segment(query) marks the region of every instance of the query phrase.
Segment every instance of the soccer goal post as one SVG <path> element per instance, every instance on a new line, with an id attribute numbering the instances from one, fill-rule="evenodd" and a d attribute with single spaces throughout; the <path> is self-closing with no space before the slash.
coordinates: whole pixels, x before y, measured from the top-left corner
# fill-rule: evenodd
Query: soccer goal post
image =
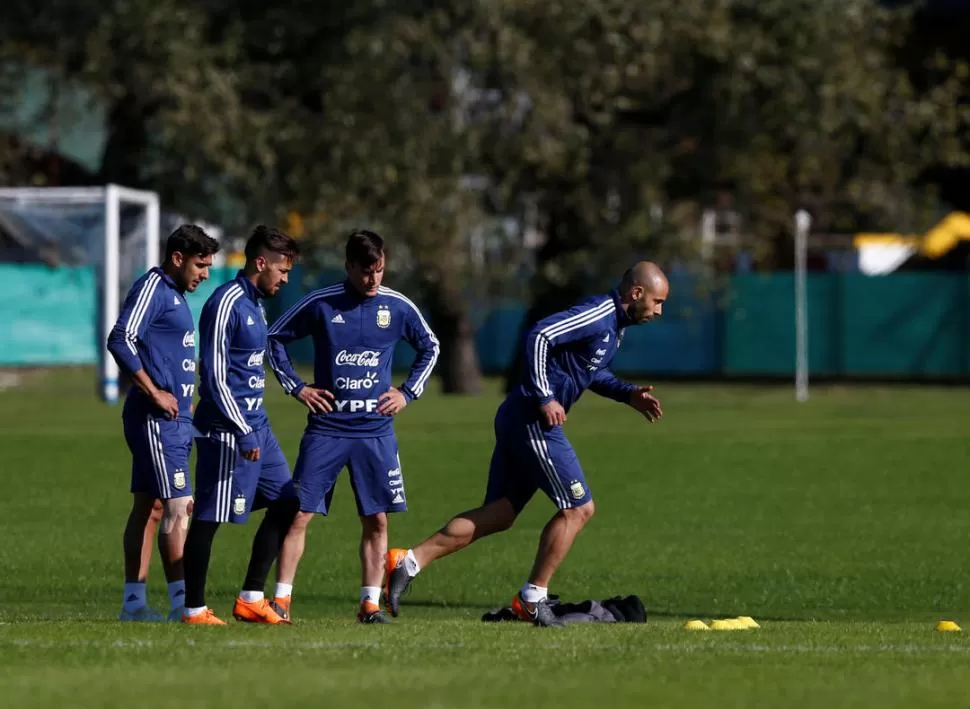
<path id="1" fill-rule="evenodd" d="M 795 268 L 795 349 L 796 354 L 795 369 L 795 397 L 798 402 L 805 402 L 809 397 L 808 322 L 807 271 L 808 238 L 812 222 L 810 214 L 805 210 L 799 210 L 794 214 Z"/>
<path id="2" fill-rule="evenodd" d="M 116 403 L 119 397 L 119 370 L 113 358 L 105 354 L 105 341 L 119 313 L 122 289 L 130 286 L 136 270 L 146 270 L 160 263 L 160 207 L 158 193 L 109 184 L 102 187 L 14 187 L 0 188 L 0 210 L 17 218 L 17 222 L 39 239 L 61 246 L 62 262 L 96 266 L 101 297 L 100 338 L 100 390 L 105 402 Z M 135 249 L 128 249 L 135 257 L 122 265 L 122 211 L 129 206 L 140 208 L 139 226 L 131 231 Z M 88 223 L 100 216 L 102 225 L 99 244 L 97 229 Z"/>

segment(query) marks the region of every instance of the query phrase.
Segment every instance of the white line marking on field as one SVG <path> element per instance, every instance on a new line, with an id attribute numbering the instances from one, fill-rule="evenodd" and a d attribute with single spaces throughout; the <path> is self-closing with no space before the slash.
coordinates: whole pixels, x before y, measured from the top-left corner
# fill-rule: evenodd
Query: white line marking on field
<path id="1" fill-rule="evenodd" d="M 66 640 L 0 639 L 0 647 L 6 646 L 49 649 L 70 648 L 100 648 L 143 649 L 168 648 L 179 645 L 191 646 L 202 645 L 212 649 L 261 648 L 305 650 L 382 649 L 400 649 L 399 643 L 358 642 L 230 640 L 222 641 L 195 638 L 173 639 L 169 642 L 146 639 L 102 641 L 98 640 Z M 776 646 L 761 644 L 730 645 L 713 642 L 700 645 L 690 644 L 662 644 L 637 646 L 637 651 L 679 654 L 694 654 L 712 652 L 726 654 L 805 654 L 838 655 L 902 654 L 910 655 L 955 654 L 970 654 L 970 645 L 963 644 L 937 645 L 890 644 L 853 646 L 787 645 Z M 585 651 L 629 651 L 633 644 L 587 645 Z M 472 647 L 464 643 L 426 643 L 417 646 L 428 649 L 464 649 Z M 567 646 L 549 645 L 547 649 Z"/>

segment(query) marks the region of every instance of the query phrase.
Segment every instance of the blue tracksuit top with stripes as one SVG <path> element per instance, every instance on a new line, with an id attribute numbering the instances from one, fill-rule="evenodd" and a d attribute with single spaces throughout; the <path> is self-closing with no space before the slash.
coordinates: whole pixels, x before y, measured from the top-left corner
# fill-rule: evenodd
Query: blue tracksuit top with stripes
<path id="1" fill-rule="evenodd" d="M 392 361 L 396 345 L 403 337 L 416 351 L 416 358 L 404 383 L 398 387 L 409 402 L 421 396 L 436 364 L 440 349 L 437 338 L 414 303 L 397 291 L 381 286 L 374 297 L 362 296 L 346 282 L 314 291 L 306 296 L 287 311 L 270 327 L 268 352 L 269 364 L 287 393 L 296 396 L 305 385 L 295 370 L 286 350 L 287 343 L 310 336 L 314 346 L 314 387 L 328 390 L 334 394 L 333 412 L 325 414 L 308 413 L 308 428 L 339 437 L 375 437 L 390 434 L 394 418 L 377 412 L 378 400 L 392 385 Z"/>
<path id="2" fill-rule="evenodd" d="M 179 418 L 189 419 L 195 386 L 196 361 L 194 320 L 183 293 L 160 267 L 151 269 L 135 282 L 128 293 L 120 314 L 107 339 L 107 348 L 122 370 L 131 374 L 143 369 L 156 387 L 172 394 L 179 401 Z M 133 406 L 140 412 L 162 414 L 141 390 L 133 385 L 126 401 L 126 410 Z"/>
<path id="3" fill-rule="evenodd" d="M 256 448 L 256 432 L 269 424 L 263 405 L 265 378 L 263 363 L 267 339 L 267 325 L 261 294 L 241 271 L 236 278 L 218 287 L 205 303 L 201 312 L 199 328 L 200 360 L 200 400 L 194 416 L 194 424 L 201 433 L 228 432 L 235 435 L 239 450 L 244 451 Z"/>
<path id="4" fill-rule="evenodd" d="M 620 305 L 619 293 L 615 290 L 607 294 L 593 297 L 570 308 L 539 321 L 526 335 L 524 369 L 521 386 L 510 395 L 528 410 L 537 414 L 539 406 L 555 399 L 568 411 L 587 388 L 600 395 L 625 403 L 636 388 L 634 384 L 621 381 L 608 369 L 621 343 L 625 329 L 632 323 Z"/>

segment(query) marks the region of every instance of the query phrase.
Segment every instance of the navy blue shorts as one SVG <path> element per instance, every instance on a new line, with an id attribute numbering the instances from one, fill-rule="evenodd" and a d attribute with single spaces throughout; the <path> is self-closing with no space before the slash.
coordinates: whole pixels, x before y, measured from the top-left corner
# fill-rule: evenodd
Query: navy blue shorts
<path id="1" fill-rule="evenodd" d="M 227 432 L 210 432 L 207 436 L 197 439 L 196 496 L 193 518 L 205 521 L 240 524 L 246 522 L 251 511 L 263 508 L 275 500 L 297 496 L 288 463 L 271 429 L 267 426 L 257 431 L 260 459 L 254 462 L 246 459 L 239 452 L 235 436 Z"/>
<path id="2" fill-rule="evenodd" d="M 192 495 L 192 489 L 188 471 L 193 438 L 193 426 L 190 420 L 170 420 L 151 416 L 150 414 L 126 413 L 123 417 L 124 436 L 132 455 L 131 492 L 148 494 L 155 498 L 166 500 Z"/>
<path id="3" fill-rule="evenodd" d="M 373 438 L 348 438 L 307 430 L 302 439 L 293 477 L 298 487 L 301 511 L 327 514 L 330 507 L 337 478 L 344 467 L 348 468 L 359 516 L 369 516 L 384 512 L 401 512 L 407 509 L 397 442 L 394 434 Z"/>
<path id="4" fill-rule="evenodd" d="M 499 408 L 495 418 L 495 431 L 496 441 L 490 465 L 485 504 L 504 498 L 508 498 L 517 511 L 521 511 L 537 490 L 542 490 L 559 509 L 579 507 L 591 501 L 592 497 L 576 453 L 560 426 L 547 428 L 536 420 L 534 415 L 519 410 L 519 405 L 507 402 Z"/>

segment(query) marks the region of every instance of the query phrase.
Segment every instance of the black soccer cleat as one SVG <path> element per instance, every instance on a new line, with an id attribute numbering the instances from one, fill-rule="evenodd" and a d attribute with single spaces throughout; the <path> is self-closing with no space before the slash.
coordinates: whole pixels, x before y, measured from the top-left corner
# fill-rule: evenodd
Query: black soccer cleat
<path id="1" fill-rule="evenodd" d="M 362 607 L 357 616 L 359 624 L 390 624 L 393 622 L 387 616 L 385 612 L 379 608 L 374 608 L 367 604 L 368 607 Z"/>
<path id="2" fill-rule="evenodd" d="M 547 599 L 543 599 L 533 603 L 528 602 L 523 599 L 520 592 L 513 598 L 512 605 L 512 610 L 521 620 L 529 622 L 538 627 L 564 627 L 566 624 L 555 615 Z"/>
<path id="3" fill-rule="evenodd" d="M 397 617 L 399 613 L 400 600 L 409 587 L 414 577 L 407 574 L 405 566 L 406 550 L 398 549 L 390 549 L 387 555 L 385 594 L 385 603 L 392 616 Z"/>

